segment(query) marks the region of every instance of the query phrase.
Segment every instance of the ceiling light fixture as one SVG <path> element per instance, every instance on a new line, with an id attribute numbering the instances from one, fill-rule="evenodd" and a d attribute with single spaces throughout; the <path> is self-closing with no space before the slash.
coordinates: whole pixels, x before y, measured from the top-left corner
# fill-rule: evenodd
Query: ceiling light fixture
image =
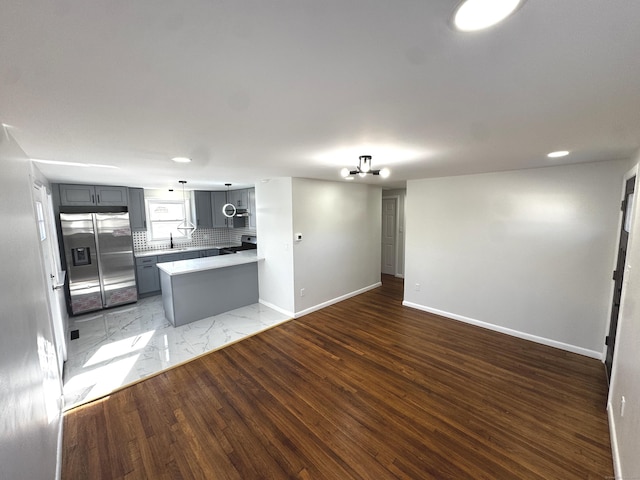
<path id="1" fill-rule="evenodd" d="M 185 191 L 185 184 L 188 182 L 184 180 L 180 180 L 179 183 L 182 184 L 183 198 L 183 206 L 184 218 L 182 222 L 175 228 L 182 232 L 186 237 L 190 237 L 192 233 L 196 230 L 196 226 L 187 219 L 187 209 Z"/>
<path id="2" fill-rule="evenodd" d="M 564 150 L 562 151 L 557 151 L 547 154 L 547 157 L 552 158 L 558 158 L 566 156 L 569 154 L 569 151 Z"/>
<path id="3" fill-rule="evenodd" d="M 190 158 L 186 157 L 175 157 L 171 160 L 177 163 L 190 163 L 192 160 Z"/>
<path id="4" fill-rule="evenodd" d="M 453 22 L 457 30 L 468 32 L 482 30 L 490 27 L 500 22 L 513 13 L 525 0 L 464 0 L 457 9 L 454 15 Z"/>
<path id="5" fill-rule="evenodd" d="M 350 170 L 346 167 L 341 170 L 341 176 L 346 180 L 353 180 L 355 175 L 359 175 L 361 177 L 365 177 L 368 173 L 376 176 L 380 176 L 383 178 L 387 178 L 390 174 L 390 170 L 386 167 L 378 170 L 372 169 L 372 157 L 369 155 L 363 155 L 359 157 L 359 164 L 354 170 Z"/>

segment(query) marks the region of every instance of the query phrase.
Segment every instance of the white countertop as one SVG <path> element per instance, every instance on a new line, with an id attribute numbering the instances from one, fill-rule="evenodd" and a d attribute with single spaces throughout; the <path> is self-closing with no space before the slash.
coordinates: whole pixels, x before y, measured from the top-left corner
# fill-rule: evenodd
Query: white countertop
<path id="1" fill-rule="evenodd" d="M 257 256 L 257 249 L 242 251 L 232 254 L 193 259 L 183 260 L 172 262 L 158 263 L 156 266 L 162 271 L 166 273 L 170 276 L 186 274 L 201 271 L 223 268 L 238 265 L 257 262 L 264 259 Z"/>
<path id="2" fill-rule="evenodd" d="M 205 246 L 191 247 L 176 247 L 172 249 L 168 248 L 156 250 L 151 250 L 134 252 L 135 258 L 151 256 L 172 254 L 177 253 L 182 253 L 192 251 L 201 251 L 211 249 L 220 249 L 227 248 L 235 246 L 239 246 L 239 244 L 226 243 L 224 244 L 217 244 Z"/>

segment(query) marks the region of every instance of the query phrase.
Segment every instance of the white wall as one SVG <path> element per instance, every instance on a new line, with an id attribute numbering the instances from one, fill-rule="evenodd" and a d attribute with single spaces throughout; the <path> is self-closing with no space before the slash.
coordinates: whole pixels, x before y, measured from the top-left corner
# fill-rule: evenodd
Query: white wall
<path id="1" fill-rule="evenodd" d="M 51 326 L 49 322 L 46 287 L 42 274 L 43 270 L 38 253 L 38 235 L 31 192 L 30 162 L 14 140 L 0 129 L 0 160 L 2 171 L 0 178 L 0 217 L 5 228 L 0 236 L 0 250 L 2 257 L 2 274 L 0 278 L 0 427 L 0 477 L 14 480 L 23 479 L 34 480 L 56 478 L 59 440 L 62 425 L 61 404 L 61 385 L 56 363 Z"/>
<path id="2" fill-rule="evenodd" d="M 292 217 L 292 178 L 275 178 L 256 183 L 256 214 L 258 245 L 258 254 L 266 259 L 258 264 L 260 302 L 285 314 L 293 317 L 295 312 L 294 293 L 294 270 L 292 240 L 293 236 Z"/>
<path id="3" fill-rule="evenodd" d="M 612 376 L 610 388 L 608 410 L 616 470 L 616 478 L 626 479 L 640 478 L 640 406 L 640 209 L 635 202 L 633 214 L 633 223 L 627 252 L 625 273 L 614 357 Z M 621 416 L 621 400 L 624 395 L 626 402 L 624 416 Z M 636 179 L 636 199 L 639 198 L 639 184 Z M 640 154 L 635 162 L 640 165 Z M 619 191 L 622 192 L 623 186 L 621 181 Z"/>
<path id="4" fill-rule="evenodd" d="M 373 186 L 349 182 L 334 182 L 295 178 L 293 182 L 293 233 L 302 233 L 303 240 L 294 244 L 295 286 L 295 309 L 297 317 L 304 314 L 379 285 L 380 280 L 381 232 L 381 211 L 382 205 L 381 188 Z M 304 289 L 304 297 L 299 293 Z"/>
<path id="5" fill-rule="evenodd" d="M 628 164 L 624 161 L 615 161 L 476 175 L 408 181 L 406 215 L 407 219 L 405 304 L 598 358 L 602 358 L 602 346 L 608 320 L 612 283 L 611 277 L 619 217 L 621 182 Z"/>
<path id="6" fill-rule="evenodd" d="M 405 211 L 406 189 L 395 189 L 393 190 L 383 190 L 382 195 L 383 199 L 390 197 L 398 197 L 399 201 L 398 203 L 397 222 L 397 256 L 396 275 L 402 277 L 404 276 L 405 249 L 405 232 L 406 228 L 405 215 Z"/>

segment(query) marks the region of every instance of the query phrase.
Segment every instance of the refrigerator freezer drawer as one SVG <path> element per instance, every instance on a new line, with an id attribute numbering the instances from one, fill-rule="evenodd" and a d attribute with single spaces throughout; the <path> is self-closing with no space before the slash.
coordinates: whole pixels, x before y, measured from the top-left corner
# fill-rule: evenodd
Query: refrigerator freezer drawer
<path id="1" fill-rule="evenodd" d="M 102 297 L 100 285 L 86 288 L 74 289 L 70 291 L 71 306 L 73 314 L 76 315 L 80 313 L 88 312 L 101 309 L 103 308 Z"/>
<path id="2" fill-rule="evenodd" d="M 137 301 L 137 289 L 134 281 L 133 284 L 125 285 L 113 285 L 105 288 L 105 306 L 110 307 L 123 304 L 132 303 Z"/>

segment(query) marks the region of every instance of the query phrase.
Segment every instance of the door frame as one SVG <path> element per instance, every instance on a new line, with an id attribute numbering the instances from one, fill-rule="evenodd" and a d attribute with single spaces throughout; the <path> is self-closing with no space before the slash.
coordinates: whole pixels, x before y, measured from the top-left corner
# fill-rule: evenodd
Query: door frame
<path id="1" fill-rule="evenodd" d="M 382 196 L 382 204 L 386 200 L 393 200 L 395 204 L 394 225 L 394 263 L 395 267 L 393 275 L 398 277 L 398 255 L 399 247 L 398 245 L 400 236 L 399 235 L 399 217 L 400 199 L 399 195 L 394 195 L 390 196 Z M 382 265 L 383 257 L 384 253 L 381 248 L 380 268 L 382 272 Z M 381 229 L 381 246 L 382 244 L 383 226 Z M 384 216 L 384 208 L 382 208 L 382 216 Z"/>
<path id="2" fill-rule="evenodd" d="M 620 225 L 624 222 L 625 211 L 621 210 L 618 217 L 616 238 L 615 245 L 615 253 L 613 256 L 611 273 L 617 269 L 618 255 L 621 233 Z M 622 180 L 620 202 L 625 202 L 625 196 L 626 184 L 628 180 L 635 176 L 636 178 L 636 188 L 639 184 L 639 166 L 635 165 L 634 167 L 625 173 Z M 611 313 L 613 309 L 615 281 L 612 279 L 612 287 L 610 291 L 610 301 L 608 306 L 606 323 L 602 338 L 606 339 L 610 332 L 611 320 Z M 616 360 L 615 353 L 612 360 L 611 373 L 610 378 L 607 379 L 608 383 L 609 391 L 612 391 L 612 384 L 615 377 L 615 370 Z M 632 227 L 628 233 L 627 248 L 628 253 L 634 240 Z M 601 357 L 604 367 L 608 349 L 608 345 L 603 342 L 603 348 Z M 625 294 L 626 285 L 623 280 L 622 286 L 621 299 L 621 307 Z M 614 353 L 618 347 L 619 335 L 616 334 L 616 338 L 614 342 Z M 619 320 L 622 312 L 621 309 L 618 313 L 618 323 L 616 328 L 616 332 L 619 330 L 620 324 Z M 638 202 L 634 200 L 633 210 L 630 218 L 634 219 L 634 211 Z M 634 193 L 639 193 L 637 187 Z M 626 260 L 624 269 L 626 269 Z"/>

